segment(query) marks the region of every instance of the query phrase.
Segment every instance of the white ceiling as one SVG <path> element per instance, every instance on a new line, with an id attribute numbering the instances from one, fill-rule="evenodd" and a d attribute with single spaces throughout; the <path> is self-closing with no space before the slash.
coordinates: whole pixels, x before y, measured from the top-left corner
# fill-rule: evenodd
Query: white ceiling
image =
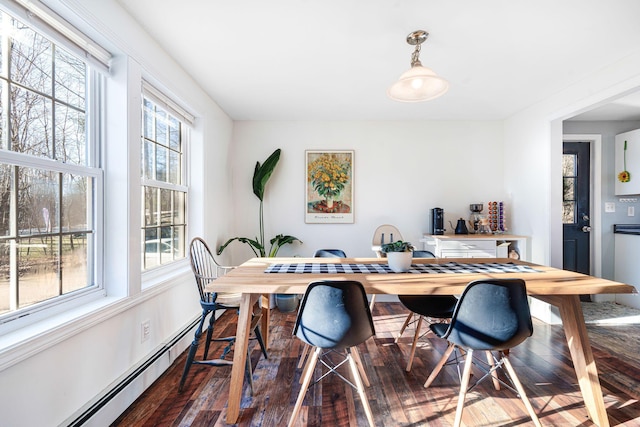
<path id="1" fill-rule="evenodd" d="M 483 0 L 179 0 L 118 0 L 163 47 L 234 120 L 482 120 L 503 119 L 550 96 L 640 49 L 640 0 Z M 422 45 L 421 62 L 451 82 L 449 92 L 436 100 L 420 103 L 398 103 L 387 98 L 385 89 L 409 67 L 412 48 L 405 40 L 409 33 L 417 29 L 427 30 L 431 37 Z M 614 117 L 629 117 L 629 107 L 615 106 Z M 635 118 L 640 118 L 640 101 L 631 106 Z M 588 116 L 589 121 L 612 116 L 606 109 L 600 116 Z"/>

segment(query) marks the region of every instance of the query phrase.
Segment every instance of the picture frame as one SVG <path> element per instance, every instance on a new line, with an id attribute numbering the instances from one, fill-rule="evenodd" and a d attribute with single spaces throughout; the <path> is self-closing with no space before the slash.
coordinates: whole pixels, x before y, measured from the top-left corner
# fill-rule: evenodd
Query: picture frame
<path id="1" fill-rule="evenodd" d="M 329 224 L 354 223 L 354 150 L 305 150 L 305 157 L 306 170 L 305 175 L 305 223 Z"/>

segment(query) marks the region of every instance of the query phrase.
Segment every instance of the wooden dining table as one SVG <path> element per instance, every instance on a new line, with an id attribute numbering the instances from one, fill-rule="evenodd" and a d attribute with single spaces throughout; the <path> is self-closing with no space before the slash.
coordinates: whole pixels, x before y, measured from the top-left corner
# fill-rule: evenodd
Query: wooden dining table
<path id="1" fill-rule="evenodd" d="M 258 300 L 262 297 L 262 334 L 268 346 L 269 308 L 267 297 L 271 294 L 304 294 L 309 282 L 321 280 L 355 280 L 361 282 L 369 295 L 386 294 L 443 295 L 460 294 L 468 283 L 475 280 L 493 278 L 520 278 L 525 280 L 528 294 L 558 308 L 579 385 L 588 414 L 596 425 L 604 427 L 609 424 L 597 370 L 591 348 L 579 298 L 580 294 L 601 294 L 634 293 L 636 288 L 629 285 L 587 275 L 511 259 L 444 258 L 436 259 L 414 259 L 412 269 L 405 273 L 395 273 L 383 270 L 386 266 L 386 260 L 375 258 L 279 258 L 253 258 L 211 283 L 206 290 L 221 292 L 238 292 L 242 295 L 230 384 L 229 399 L 227 411 L 227 423 L 235 424 L 239 419 L 252 311 Z M 310 272 L 286 272 L 282 271 L 300 271 L 303 264 Z M 274 268 L 280 272 L 267 272 L 268 268 Z M 319 271 L 321 265 L 332 267 Z"/>

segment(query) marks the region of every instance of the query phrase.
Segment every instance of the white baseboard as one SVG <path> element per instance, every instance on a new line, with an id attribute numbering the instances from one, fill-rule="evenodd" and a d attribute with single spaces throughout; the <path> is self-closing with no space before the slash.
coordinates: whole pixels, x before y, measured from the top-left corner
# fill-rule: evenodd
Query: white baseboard
<path id="1" fill-rule="evenodd" d="M 102 393 L 90 401 L 65 422 L 63 426 L 103 427 L 109 425 L 114 421 L 149 387 L 159 378 L 190 345 L 193 340 L 193 333 L 200 316 L 183 328 L 175 337 L 151 352 L 145 360 L 130 369 Z"/>

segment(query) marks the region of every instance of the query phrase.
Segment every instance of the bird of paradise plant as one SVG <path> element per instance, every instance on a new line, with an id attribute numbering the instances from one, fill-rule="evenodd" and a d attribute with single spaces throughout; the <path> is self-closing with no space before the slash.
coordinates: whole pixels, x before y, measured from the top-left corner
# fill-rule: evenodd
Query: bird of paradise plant
<path id="1" fill-rule="evenodd" d="M 266 184 L 271 176 L 280 158 L 281 149 L 276 149 L 262 164 L 258 161 L 255 166 L 252 183 L 253 187 L 253 192 L 260 201 L 259 210 L 259 236 L 254 239 L 243 237 L 235 237 L 228 240 L 218 248 L 217 254 L 220 255 L 229 244 L 234 241 L 238 241 L 249 245 L 256 256 L 265 257 L 275 257 L 282 246 L 287 244 L 291 244 L 296 241 L 303 243 L 296 237 L 288 235 L 279 234 L 270 240 L 270 251 L 266 251 L 264 232 L 264 226 L 263 203 Z"/>

